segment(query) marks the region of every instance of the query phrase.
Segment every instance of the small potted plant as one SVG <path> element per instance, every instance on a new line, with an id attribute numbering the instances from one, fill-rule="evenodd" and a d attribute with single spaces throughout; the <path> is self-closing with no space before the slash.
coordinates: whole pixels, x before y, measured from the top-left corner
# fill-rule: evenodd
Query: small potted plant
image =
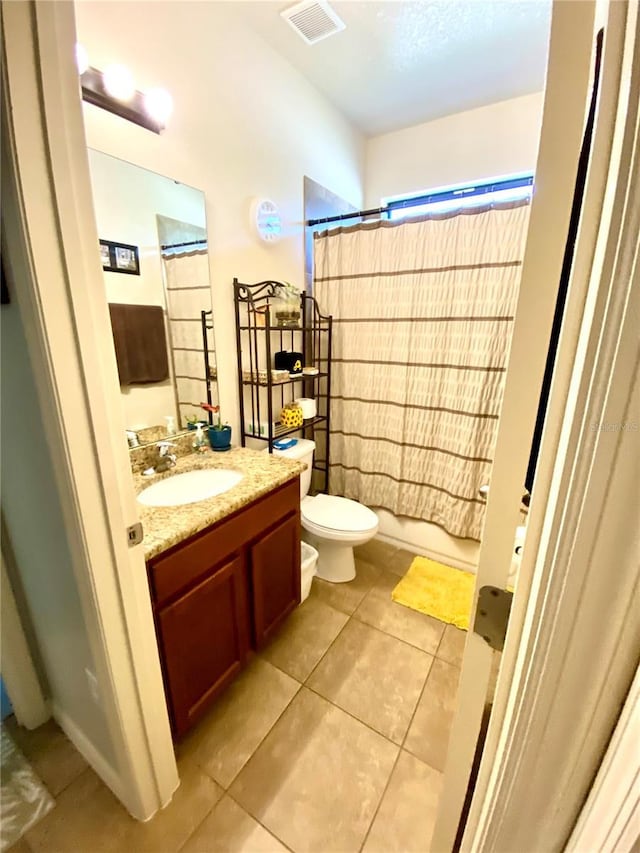
<path id="1" fill-rule="evenodd" d="M 186 417 L 187 430 L 196 430 L 199 423 L 203 429 L 209 427 L 208 420 L 203 418 L 199 418 L 197 414 L 194 414 Z"/>
<path id="2" fill-rule="evenodd" d="M 220 406 L 213 406 L 205 403 L 201 403 L 201 407 L 207 411 L 217 415 L 217 422 L 209 426 L 207 432 L 210 445 L 213 450 L 219 452 L 226 451 L 231 448 L 231 440 L 232 428 L 227 424 L 222 424 L 220 413 Z"/>

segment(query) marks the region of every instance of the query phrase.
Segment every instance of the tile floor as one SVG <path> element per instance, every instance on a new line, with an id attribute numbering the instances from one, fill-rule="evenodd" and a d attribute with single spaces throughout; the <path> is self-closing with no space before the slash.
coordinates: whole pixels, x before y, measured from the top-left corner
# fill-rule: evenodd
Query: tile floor
<path id="1" fill-rule="evenodd" d="M 435 819 L 465 637 L 465 633 L 392 602 L 391 590 L 409 566 L 414 555 L 375 540 L 357 550 L 357 578 L 350 584 L 333 585 L 314 579 L 310 597 L 291 617 L 270 646 L 250 664 L 196 729 L 176 749 L 182 783 L 168 807 L 146 824 L 135 822 L 125 811 L 52 722 L 32 733 L 13 727 L 11 733 L 57 801 L 56 807 L 12 848 L 12 853 L 86 851 L 119 851 L 261 853 L 280 851 L 335 853 L 363 850 L 367 853 L 422 853 L 428 850 Z"/>

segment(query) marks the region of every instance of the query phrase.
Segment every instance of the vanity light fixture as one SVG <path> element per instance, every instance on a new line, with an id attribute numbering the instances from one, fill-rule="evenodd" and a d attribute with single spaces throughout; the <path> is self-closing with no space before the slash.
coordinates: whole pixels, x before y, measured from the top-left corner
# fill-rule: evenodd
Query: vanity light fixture
<path id="1" fill-rule="evenodd" d="M 129 70 L 124 65 L 118 64 L 113 64 L 106 68 L 103 75 L 103 82 L 106 92 L 112 97 L 119 101 L 129 102 L 133 97 L 136 91 L 133 76 Z"/>
<path id="2" fill-rule="evenodd" d="M 169 118 L 173 110 L 173 99 L 169 92 L 161 88 L 153 88 L 144 93 L 144 103 L 147 114 L 153 119 L 164 126 Z"/>
<path id="3" fill-rule="evenodd" d="M 76 66 L 79 75 L 82 75 L 89 67 L 88 53 L 82 44 L 76 42 L 75 51 Z"/>
<path id="4" fill-rule="evenodd" d="M 165 89 L 153 88 L 145 92 L 136 90 L 131 72 L 124 65 L 110 65 L 104 73 L 90 66 L 84 49 L 79 43 L 76 47 L 76 62 L 80 76 L 83 100 L 130 121 L 159 135 L 165 127 L 173 108 L 173 101 L 171 95 Z"/>

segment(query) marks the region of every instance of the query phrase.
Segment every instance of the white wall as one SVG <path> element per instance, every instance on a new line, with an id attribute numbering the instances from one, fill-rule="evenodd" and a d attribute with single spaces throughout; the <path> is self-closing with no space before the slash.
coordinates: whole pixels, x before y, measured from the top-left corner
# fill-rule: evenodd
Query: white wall
<path id="1" fill-rule="evenodd" d="M 306 174 L 360 208 L 364 167 L 364 140 L 304 78 L 254 34 L 234 28 L 226 3 L 126 3 L 82 2 L 76 4 L 78 37 L 88 50 L 91 64 L 103 70 L 109 62 L 121 61 L 130 67 L 140 88 L 157 85 L 170 89 L 176 106 L 166 131 L 160 137 L 95 107 L 84 105 L 88 145 L 204 190 L 206 198 L 219 385 L 223 418 L 237 428 L 238 413 L 232 284 L 233 276 L 249 282 L 272 278 L 304 283 L 303 240 L 303 178 Z M 274 247 L 258 243 L 249 224 L 250 199 L 256 196 L 271 197 L 281 208 L 285 237 Z"/>
<path id="2" fill-rule="evenodd" d="M 533 170 L 535 166 L 542 113 L 543 91 L 453 115 L 369 139 L 366 146 L 365 203 L 367 207 L 378 206 L 383 198 L 392 195 L 409 194 L 435 188 Z"/>
<path id="3" fill-rule="evenodd" d="M 2 408 L 1 413 L 2 458 L 1 475 L 2 508 L 23 596 L 26 601 L 53 703 L 78 729 L 112 767 L 117 766 L 112 742 L 102 708 L 91 696 L 85 670 L 96 673 L 74 574 L 50 456 L 43 434 L 47 427 L 47 416 L 40 409 L 21 319 L 17 305 L 3 305 L 0 311 Z"/>
<path id="4" fill-rule="evenodd" d="M 126 28 L 111 3 L 83 2 L 76 4 L 78 35 L 88 50 L 92 65 L 103 69 L 109 62 L 122 61 L 132 69 L 139 86 L 163 85 L 174 95 L 175 111 L 166 130 L 160 137 L 91 106 L 84 105 L 88 145 L 205 190 L 206 198 L 222 417 L 237 429 L 238 417 L 231 282 L 234 276 L 249 282 L 271 277 L 304 284 L 302 182 L 304 173 L 355 205 L 378 206 L 380 197 L 534 169 L 543 93 L 502 102 L 374 138 L 366 142 L 305 79 L 252 32 L 238 31 L 223 3 L 192 3 L 187 6 L 133 2 L 119 5 L 126 13 Z M 384 512 L 381 527 L 382 535 L 465 568 L 476 567 L 478 544 L 454 540 L 434 525 L 394 519 Z M 249 224 L 248 207 L 253 196 L 268 196 L 279 204 L 284 219 L 284 239 L 269 248 L 256 242 Z M 182 62 L 184 45 L 189 43 L 189 63 Z"/>
<path id="5" fill-rule="evenodd" d="M 378 207 L 384 197 L 414 193 L 430 189 L 534 170 L 537 157 L 544 92 L 540 92 L 493 104 L 369 139 L 366 146 L 365 207 Z M 426 522 L 397 518 L 387 511 L 379 511 L 381 538 L 395 542 L 460 568 L 475 571 L 479 552 L 479 543 L 454 538 L 438 527 Z"/>
<path id="6" fill-rule="evenodd" d="M 161 305 L 166 312 L 166 304 L 156 216 L 160 214 L 201 227 L 206 228 L 204 198 L 202 191 L 175 182 L 155 173 L 94 150 L 89 150 L 89 159 L 93 197 L 99 236 L 103 239 L 139 246 L 140 276 L 104 271 L 104 277 L 108 302 L 119 303 Z M 177 414 L 171 359 L 169 359 L 170 375 L 166 381 L 144 385 L 121 386 L 122 399 L 126 428 L 133 429 L 165 424 L 164 416 Z"/>

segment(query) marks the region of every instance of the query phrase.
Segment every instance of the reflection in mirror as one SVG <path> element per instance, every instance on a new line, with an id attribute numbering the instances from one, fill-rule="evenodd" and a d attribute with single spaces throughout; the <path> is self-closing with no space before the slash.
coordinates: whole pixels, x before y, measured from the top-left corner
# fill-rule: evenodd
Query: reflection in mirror
<path id="1" fill-rule="evenodd" d="M 109 304 L 129 447 L 138 446 L 165 438 L 168 432 L 185 430 L 190 419 L 208 419 L 199 403 L 218 404 L 217 378 L 210 283 L 204 193 L 163 176 L 89 148 L 89 161 L 99 239 L 115 246 L 104 273 L 106 293 Z M 140 274 L 118 268 L 118 245 L 137 248 Z"/>

